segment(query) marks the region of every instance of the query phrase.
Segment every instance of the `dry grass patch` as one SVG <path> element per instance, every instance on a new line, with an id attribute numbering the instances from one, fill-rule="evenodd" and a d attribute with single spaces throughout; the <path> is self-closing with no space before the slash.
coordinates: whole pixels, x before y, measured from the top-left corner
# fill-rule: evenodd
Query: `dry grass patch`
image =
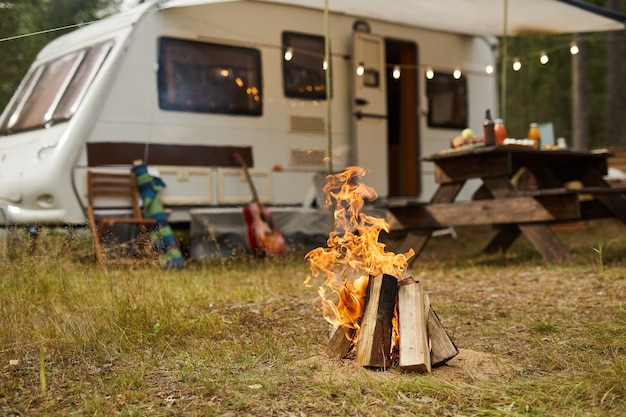
<path id="1" fill-rule="evenodd" d="M 562 267 L 547 266 L 522 239 L 507 255 L 481 256 L 472 230 L 460 231 L 458 241 L 445 236 L 432 241 L 413 270 L 429 293 L 432 304 L 462 353 L 446 365 L 425 376 L 395 370 L 375 371 L 362 368 L 353 361 L 330 359 L 323 354 L 330 328 L 311 304 L 316 290 L 302 285 L 309 271 L 301 253 L 274 260 L 239 258 L 190 266 L 184 271 L 162 271 L 155 265 L 127 264 L 100 272 L 89 259 L 89 242 L 74 241 L 75 237 L 47 235 L 31 255 L 13 248 L 13 256 L 3 259 L 4 274 L 0 282 L 0 411 L 7 416 L 51 415 L 276 416 L 620 416 L 626 408 L 626 272 L 622 257 L 626 244 L 620 239 L 625 227 L 601 223 L 562 236 L 573 248 L 576 263 Z M 593 249 L 603 245 L 602 256 Z"/>

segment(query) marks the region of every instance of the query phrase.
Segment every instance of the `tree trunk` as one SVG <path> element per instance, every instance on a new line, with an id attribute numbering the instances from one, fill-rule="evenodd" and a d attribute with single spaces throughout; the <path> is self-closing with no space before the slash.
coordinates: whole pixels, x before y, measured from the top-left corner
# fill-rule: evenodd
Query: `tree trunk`
<path id="1" fill-rule="evenodd" d="M 623 89 L 622 68 L 622 61 L 621 43 L 623 35 L 623 31 L 613 31 L 607 33 L 606 42 L 606 58 L 607 62 L 606 79 L 606 143 L 608 147 L 617 147 L 623 145 L 623 123 L 624 105 L 622 93 Z M 611 10 L 620 11 L 620 0 L 606 0 L 606 7 Z"/>
<path id="2" fill-rule="evenodd" d="M 573 148 L 579 150 L 588 150 L 589 146 L 589 106 L 586 61 L 586 43 L 584 34 L 574 34 L 573 39 L 580 51 L 572 57 L 572 137 Z"/>

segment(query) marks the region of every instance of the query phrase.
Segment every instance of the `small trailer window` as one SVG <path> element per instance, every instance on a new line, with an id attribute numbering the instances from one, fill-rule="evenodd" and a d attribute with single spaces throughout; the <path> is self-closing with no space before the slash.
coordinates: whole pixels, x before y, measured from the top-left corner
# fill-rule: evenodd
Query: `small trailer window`
<path id="1" fill-rule="evenodd" d="M 455 79 L 452 74 L 439 72 L 435 72 L 433 77 L 427 80 L 427 94 L 429 107 L 428 118 L 428 123 L 429 127 L 449 128 L 456 129 L 462 129 L 468 127 L 467 94 L 467 82 L 465 76 L 462 75 L 459 79 Z"/>
<path id="2" fill-rule="evenodd" d="M 262 87 L 260 52 L 256 49 L 169 38 L 160 38 L 158 79 L 159 107 L 164 110 L 243 115 L 262 115 Z"/>
<path id="3" fill-rule="evenodd" d="M 37 128 L 46 127 L 69 120 L 76 111 L 95 76 L 102 65 L 113 44 L 111 40 L 63 56 L 39 66 L 30 73 L 29 77 L 18 92 L 17 96 L 0 129 L 0 133 L 7 135 L 18 132 Z"/>
<path id="4" fill-rule="evenodd" d="M 283 32 L 282 37 L 283 61 L 283 75 L 284 93 L 286 97 L 310 100 L 321 100 L 326 98 L 324 64 L 324 38 L 320 36 L 310 35 L 291 32 Z"/>

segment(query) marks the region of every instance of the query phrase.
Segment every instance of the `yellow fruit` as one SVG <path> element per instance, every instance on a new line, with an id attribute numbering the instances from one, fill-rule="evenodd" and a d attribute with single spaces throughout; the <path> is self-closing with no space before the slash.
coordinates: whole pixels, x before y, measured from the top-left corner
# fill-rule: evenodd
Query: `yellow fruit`
<path id="1" fill-rule="evenodd" d="M 475 135 L 471 128 L 467 128 L 462 131 L 461 136 L 465 139 L 471 139 L 475 137 Z"/>

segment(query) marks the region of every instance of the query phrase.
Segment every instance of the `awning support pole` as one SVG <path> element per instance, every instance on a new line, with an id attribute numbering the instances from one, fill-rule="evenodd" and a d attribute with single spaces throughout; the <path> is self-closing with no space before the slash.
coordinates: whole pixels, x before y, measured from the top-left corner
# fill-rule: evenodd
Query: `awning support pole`
<path id="1" fill-rule="evenodd" d="M 507 39 L 508 41 L 508 0 L 504 0 L 503 21 L 503 33 L 501 63 L 501 67 L 500 110 L 500 118 L 506 121 L 506 94 L 507 90 L 508 50 Z"/>
<path id="2" fill-rule="evenodd" d="M 331 120 L 332 109 L 331 104 L 331 74 L 330 47 L 329 16 L 329 9 L 328 0 L 325 0 L 324 14 L 325 34 L 324 62 L 326 63 L 325 76 L 326 104 L 326 122 L 327 138 L 328 168 L 329 175 L 333 173 L 333 160 Z"/>

